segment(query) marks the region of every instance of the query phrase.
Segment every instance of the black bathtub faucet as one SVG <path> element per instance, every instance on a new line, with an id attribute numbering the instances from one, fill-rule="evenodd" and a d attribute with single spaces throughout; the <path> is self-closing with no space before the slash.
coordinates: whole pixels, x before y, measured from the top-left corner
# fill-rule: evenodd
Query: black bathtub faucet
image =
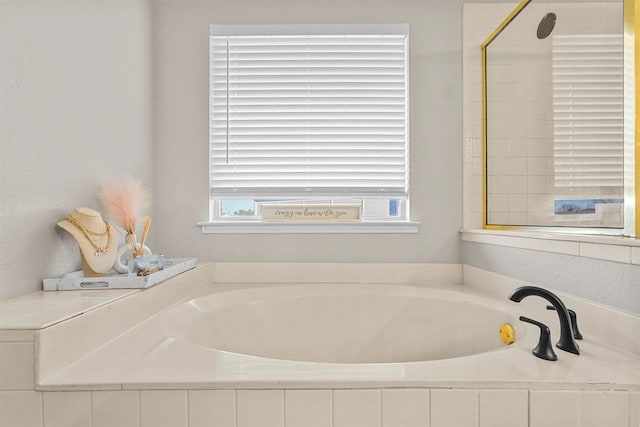
<path id="1" fill-rule="evenodd" d="M 518 303 L 528 296 L 534 295 L 546 299 L 554 308 L 558 315 L 560 324 L 560 338 L 555 346 L 565 351 L 579 355 L 579 346 L 574 340 L 572 332 L 570 315 L 566 307 L 559 297 L 547 290 L 536 286 L 522 286 L 512 291 L 508 298 Z"/>

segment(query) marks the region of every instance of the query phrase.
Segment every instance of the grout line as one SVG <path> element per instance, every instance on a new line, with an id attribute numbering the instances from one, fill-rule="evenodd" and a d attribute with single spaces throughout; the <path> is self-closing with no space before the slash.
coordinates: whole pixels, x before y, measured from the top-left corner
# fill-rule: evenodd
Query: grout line
<path id="1" fill-rule="evenodd" d="M 378 419 L 380 422 L 380 427 L 384 427 L 382 425 L 382 390 L 380 387 L 378 390 L 378 403 L 380 406 L 380 410 L 378 415 Z"/>
<path id="2" fill-rule="evenodd" d="M 335 427 L 335 390 L 333 389 L 331 389 L 331 413 L 332 427 Z"/>
<path id="3" fill-rule="evenodd" d="M 235 407 L 234 414 L 234 426 L 237 427 L 238 421 L 238 402 L 237 395 L 238 389 L 234 389 L 233 391 L 234 401 L 234 409 Z"/>
<path id="4" fill-rule="evenodd" d="M 631 422 L 631 404 L 632 406 L 631 399 L 631 392 L 626 392 L 626 403 L 627 409 L 626 424 L 630 426 L 632 425 Z"/>
<path id="5" fill-rule="evenodd" d="M 286 394 L 287 389 L 282 389 L 282 412 L 283 426 L 286 427 L 287 423 L 286 422 L 286 399 L 287 401 Z"/>
<path id="6" fill-rule="evenodd" d="M 527 392 L 527 425 L 531 425 L 531 389 L 528 389 Z"/>
<path id="7" fill-rule="evenodd" d="M 46 392 L 40 392 L 40 396 L 41 414 L 41 426 L 44 427 L 45 425 L 44 403 L 44 393 Z"/>
<path id="8" fill-rule="evenodd" d="M 331 394 L 330 408 L 331 414 L 331 427 L 335 426 L 334 425 L 334 421 L 333 416 L 334 412 L 333 397 L 333 391 L 332 389 L 328 389 Z"/>
<path id="9" fill-rule="evenodd" d="M 429 426 L 432 426 L 433 422 L 432 417 L 433 408 L 432 401 L 432 389 L 427 389 L 429 390 L 428 397 L 428 405 L 429 409 L 428 420 Z"/>
<path id="10" fill-rule="evenodd" d="M 426 407 L 427 415 L 426 419 L 427 419 L 428 426 L 430 426 L 431 408 L 430 400 L 431 396 L 431 389 L 429 388 L 426 389 L 427 393 L 427 403 Z"/>
<path id="11" fill-rule="evenodd" d="M 190 407 L 189 402 L 190 404 L 190 398 L 191 390 L 185 390 L 186 394 L 186 411 L 187 425 L 188 427 L 191 423 L 190 416 L 191 414 L 189 409 Z"/>
<path id="12" fill-rule="evenodd" d="M 96 391 L 89 391 L 90 400 L 89 405 L 89 416 L 90 414 L 89 421 L 89 425 L 92 426 L 93 426 L 93 416 L 94 396 L 94 392 Z"/>
<path id="13" fill-rule="evenodd" d="M 481 405 L 480 402 L 481 394 L 481 390 L 477 390 L 476 393 L 476 427 L 479 427 L 480 423 L 481 410 L 480 409 Z"/>
<path id="14" fill-rule="evenodd" d="M 379 407 L 379 426 L 382 427 L 383 417 L 383 410 L 382 393 L 382 389 L 378 389 Z"/>

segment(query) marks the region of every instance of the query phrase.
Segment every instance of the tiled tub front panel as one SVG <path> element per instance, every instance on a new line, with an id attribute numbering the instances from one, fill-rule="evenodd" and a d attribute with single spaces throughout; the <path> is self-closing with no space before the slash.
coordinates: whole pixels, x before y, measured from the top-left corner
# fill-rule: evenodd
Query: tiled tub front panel
<path id="1" fill-rule="evenodd" d="M 71 427 L 75 426 L 90 427 L 178 427 L 183 426 L 236 427 L 401 427 L 405 426 L 440 427 L 578 427 L 640 427 L 640 392 L 614 391 L 430 389 L 377 389 L 297 390 L 138 390 L 58 392 L 0 391 L 0 424 L 4 427 Z"/>
<path id="2" fill-rule="evenodd" d="M 269 427 L 315 426 L 382 427 L 424 426 L 431 427 L 517 427 L 521 426 L 540 427 L 617 427 L 640 427 L 640 392 L 617 390 L 586 391 L 582 390 L 544 390 L 440 388 L 428 389 L 415 388 L 288 390 L 146 390 L 118 389 L 111 391 L 35 391 L 36 346 L 34 330 L 2 330 L 0 334 L 0 427 L 71 427 L 75 426 L 90 427 L 178 427 L 182 426 Z"/>
<path id="3" fill-rule="evenodd" d="M 6 342 L 2 342 L 2 334 L 0 330 L 0 391 L 9 390 L 33 390 L 35 386 L 35 341 L 16 342 L 14 341 Z"/>

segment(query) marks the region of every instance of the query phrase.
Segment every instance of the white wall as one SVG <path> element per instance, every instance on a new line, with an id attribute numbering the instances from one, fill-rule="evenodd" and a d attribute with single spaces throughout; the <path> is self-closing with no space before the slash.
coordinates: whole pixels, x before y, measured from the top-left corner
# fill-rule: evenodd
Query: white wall
<path id="1" fill-rule="evenodd" d="M 155 230 L 158 246 L 167 254 L 225 261 L 377 262 L 460 262 L 460 243 L 458 233 L 462 223 L 461 202 L 461 108 L 461 3 L 457 1 L 441 2 L 415 1 L 228 1 L 199 2 L 154 1 L 156 90 L 157 194 Z M 378 23 L 410 23 L 411 218 L 422 222 L 419 234 L 401 235 L 382 234 L 282 235 L 221 234 L 203 235 L 196 222 L 208 219 L 208 24 L 287 23 Z"/>
<path id="2" fill-rule="evenodd" d="M 461 262 L 458 231 L 462 224 L 462 4 L 462 0 L 0 0 L 0 299 L 40 289 L 42 278 L 62 274 L 81 267 L 75 243 L 54 224 L 76 206 L 99 208 L 95 196 L 98 185 L 124 173 L 135 174 L 155 190 L 155 207 L 150 246 L 170 256 L 187 256 L 224 261 L 391 262 Z M 202 235 L 195 222 L 208 219 L 207 195 L 208 27 L 210 23 L 301 23 L 406 22 L 411 24 L 411 152 L 412 218 L 423 222 L 419 235 Z M 505 0 L 508 11 L 517 1 Z M 465 153 L 473 148 L 465 145 Z"/>
<path id="3" fill-rule="evenodd" d="M 74 208 L 84 206 L 97 209 L 96 191 L 101 184 L 127 173 L 140 177 L 150 187 L 153 177 L 151 102 L 151 18 L 148 1 L 16 0 L 1 0 L 0 8 L 0 299 L 41 289 L 41 279 L 80 269 L 80 256 L 74 241 L 54 225 Z"/>

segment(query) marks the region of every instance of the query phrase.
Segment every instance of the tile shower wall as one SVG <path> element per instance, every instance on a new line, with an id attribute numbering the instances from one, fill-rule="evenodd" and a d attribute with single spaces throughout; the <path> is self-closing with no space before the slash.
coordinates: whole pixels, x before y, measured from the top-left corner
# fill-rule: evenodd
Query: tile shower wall
<path id="1" fill-rule="evenodd" d="M 488 130 L 492 142 L 488 155 L 488 222 L 494 224 L 527 224 L 537 220 L 530 216 L 549 212 L 546 201 L 547 185 L 546 179 L 548 164 L 552 170 L 553 150 L 551 144 L 551 86 L 550 75 L 547 71 L 551 69 L 549 45 L 534 42 L 536 34 L 528 34 L 520 30 L 524 13 L 518 16 L 516 27 L 508 26 L 491 45 L 487 52 L 487 91 L 492 95 L 492 102 L 488 104 Z M 551 200 L 553 196 L 553 184 L 551 180 Z"/>
<path id="2" fill-rule="evenodd" d="M 463 141 L 464 148 L 463 153 L 463 228 L 482 228 L 483 212 L 483 145 L 482 136 L 483 128 L 482 105 L 482 66 L 481 45 L 503 19 L 513 8 L 514 4 L 497 4 L 485 5 L 465 4 L 463 8 Z"/>
<path id="3" fill-rule="evenodd" d="M 518 27 L 533 28 L 531 32 L 505 30 L 492 44 L 488 52 L 491 64 L 487 78 L 488 89 L 504 94 L 502 99 L 494 98 L 489 111 L 492 145 L 488 159 L 491 171 L 487 179 L 488 199 L 487 222 L 494 224 L 533 225 L 554 224 L 554 183 L 553 129 L 550 43 L 540 42 L 535 35 L 538 20 L 551 10 L 559 15 L 554 33 L 578 33 L 581 27 L 588 26 L 591 33 L 608 33 L 619 29 L 622 15 L 621 4 L 611 3 L 581 4 L 579 9 L 574 6 L 532 2 L 516 19 Z M 463 55 L 464 175 L 464 214 L 463 223 L 465 228 L 482 228 L 482 122 L 481 45 L 513 8 L 513 4 L 465 4 L 463 16 Z M 602 215 L 621 216 L 619 205 L 599 205 L 595 221 L 603 221 Z M 614 218 L 607 218 L 607 222 L 615 222 Z M 514 62 L 514 56 L 523 59 Z"/>

